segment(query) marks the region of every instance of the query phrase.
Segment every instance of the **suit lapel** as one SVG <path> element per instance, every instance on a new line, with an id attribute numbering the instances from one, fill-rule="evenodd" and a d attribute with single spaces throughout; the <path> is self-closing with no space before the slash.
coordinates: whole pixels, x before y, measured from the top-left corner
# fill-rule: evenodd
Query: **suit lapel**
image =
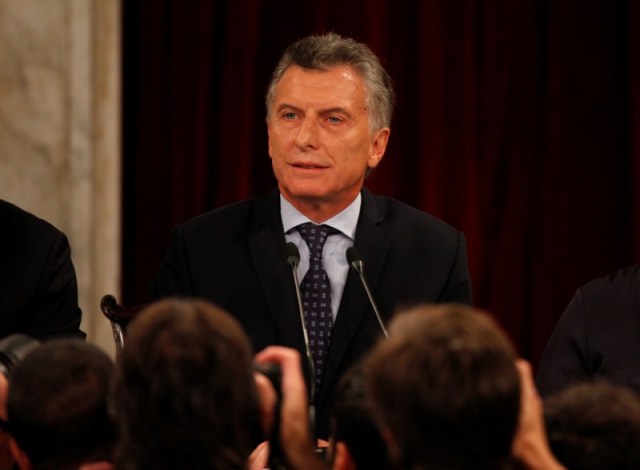
<path id="1" fill-rule="evenodd" d="M 340 364 L 348 348 L 353 343 L 354 337 L 360 329 L 365 314 L 374 315 L 370 308 L 368 298 L 356 272 L 350 269 L 347 278 L 337 317 L 332 333 L 331 343 L 325 368 L 320 400 L 322 400 L 330 383 L 338 379 L 337 375 L 341 369 Z M 362 194 L 362 205 L 357 227 L 354 245 L 361 254 L 364 264 L 364 273 L 371 290 L 374 291 L 379 281 L 388 249 L 390 240 L 382 225 L 385 210 L 378 203 L 375 197 L 364 188 Z"/>
<path id="2" fill-rule="evenodd" d="M 294 286 L 291 271 L 285 260 L 285 241 L 280 212 L 279 191 L 272 191 L 267 197 L 255 200 L 249 220 L 249 249 L 261 288 L 267 301 L 272 319 L 276 324 L 282 338 L 282 344 L 304 352 L 304 341 L 298 311 Z"/>

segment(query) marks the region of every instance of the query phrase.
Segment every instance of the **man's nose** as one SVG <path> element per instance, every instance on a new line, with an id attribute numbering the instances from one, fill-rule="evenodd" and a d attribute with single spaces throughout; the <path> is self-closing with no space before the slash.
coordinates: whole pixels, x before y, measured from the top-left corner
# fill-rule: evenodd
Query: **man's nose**
<path id="1" fill-rule="evenodd" d="M 318 142 L 318 127 L 317 120 L 313 118 L 306 117 L 302 121 L 297 133 L 296 138 L 296 144 L 301 148 L 317 148 Z"/>

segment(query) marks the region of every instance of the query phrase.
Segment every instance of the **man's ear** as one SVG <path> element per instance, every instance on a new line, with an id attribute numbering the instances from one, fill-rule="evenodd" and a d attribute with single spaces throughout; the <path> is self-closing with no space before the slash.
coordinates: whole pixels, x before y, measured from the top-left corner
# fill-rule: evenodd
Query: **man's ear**
<path id="1" fill-rule="evenodd" d="M 332 470 L 356 470 L 356 465 L 354 461 L 348 448 L 344 442 L 339 441 L 335 443 L 334 452 L 334 456 Z"/>
<path id="2" fill-rule="evenodd" d="M 371 153 L 367 164 L 368 168 L 373 169 L 378 166 L 384 155 L 386 150 L 390 133 L 390 128 L 383 128 L 374 132 L 372 139 Z"/>
<path id="3" fill-rule="evenodd" d="M 8 443 L 11 455 L 16 464 L 20 470 L 31 470 L 32 468 L 30 461 L 27 455 L 19 446 L 13 437 L 11 437 Z"/>

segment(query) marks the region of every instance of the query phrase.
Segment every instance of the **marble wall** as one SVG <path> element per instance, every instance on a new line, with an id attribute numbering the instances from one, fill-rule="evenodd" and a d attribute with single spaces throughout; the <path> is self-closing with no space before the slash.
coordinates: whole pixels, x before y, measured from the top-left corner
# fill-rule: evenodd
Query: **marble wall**
<path id="1" fill-rule="evenodd" d="M 83 328 L 89 340 L 113 354 L 114 344 L 110 325 L 100 312 L 99 301 L 104 293 L 119 294 L 120 246 L 120 0 L 0 0 L 0 198 L 7 200 L 49 221 L 68 235 L 79 283 L 80 304 L 83 311 Z"/>

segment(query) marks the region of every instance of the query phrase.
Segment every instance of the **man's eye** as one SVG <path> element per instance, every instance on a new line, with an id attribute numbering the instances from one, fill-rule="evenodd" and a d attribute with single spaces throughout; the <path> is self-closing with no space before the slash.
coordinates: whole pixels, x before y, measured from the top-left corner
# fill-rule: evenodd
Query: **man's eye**
<path id="1" fill-rule="evenodd" d="M 292 112 L 288 112 L 283 114 L 283 118 L 287 120 L 292 120 L 296 118 L 296 114 Z"/>
<path id="2" fill-rule="evenodd" d="M 334 116 L 330 116 L 329 118 L 328 116 L 328 121 L 333 124 L 337 124 L 343 122 L 341 121 L 343 120 L 338 117 Z"/>

